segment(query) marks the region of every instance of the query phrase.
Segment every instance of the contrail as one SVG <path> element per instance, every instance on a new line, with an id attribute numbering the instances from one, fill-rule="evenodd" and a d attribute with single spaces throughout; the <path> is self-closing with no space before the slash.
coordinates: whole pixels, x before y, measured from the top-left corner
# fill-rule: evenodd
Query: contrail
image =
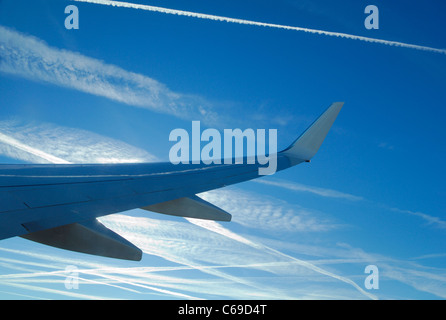
<path id="1" fill-rule="evenodd" d="M 307 192 L 315 194 L 324 197 L 346 199 L 352 201 L 359 201 L 364 200 L 362 197 L 334 190 L 323 188 L 309 186 L 293 182 L 289 182 L 275 179 L 276 180 L 253 180 L 256 182 L 263 184 L 275 186 L 286 189 L 294 191 Z"/>
<path id="2" fill-rule="evenodd" d="M 282 29 L 305 32 L 322 35 L 331 36 L 363 41 L 367 42 L 407 48 L 438 53 L 442 54 L 446 54 L 446 49 L 441 49 L 418 45 L 411 44 L 395 41 L 386 40 L 367 37 L 343 33 L 307 28 L 260 22 L 248 20 L 219 16 L 179 10 L 147 5 L 137 4 L 119 1 L 101 0 L 72 0 L 78 2 L 83 2 L 120 7 L 130 8 L 162 13 L 176 15 L 185 16 L 203 19 L 233 23 Z"/>
<path id="3" fill-rule="evenodd" d="M 338 280 L 348 284 L 352 286 L 359 291 L 359 292 L 373 300 L 377 300 L 376 296 L 367 292 L 350 279 L 333 273 L 319 267 L 309 262 L 296 258 L 262 244 L 258 244 L 251 241 L 223 227 L 218 223 L 214 221 L 202 221 L 204 220 L 185 218 L 190 222 L 196 225 L 206 229 L 217 233 L 234 240 L 248 245 L 254 248 L 259 249 L 263 249 L 271 252 L 277 255 L 290 259 L 295 263 L 301 266 L 318 273 Z"/>
<path id="4" fill-rule="evenodd" d="M 11 137 L 4 134 L 0 133 L 0 143 L 4 143 L 18 149 L 31 154 L 52 163 L 59 164 L 70 164 L 70 162 L 58 157 L 54 156 L 43 151 L 29 146 Z"/>

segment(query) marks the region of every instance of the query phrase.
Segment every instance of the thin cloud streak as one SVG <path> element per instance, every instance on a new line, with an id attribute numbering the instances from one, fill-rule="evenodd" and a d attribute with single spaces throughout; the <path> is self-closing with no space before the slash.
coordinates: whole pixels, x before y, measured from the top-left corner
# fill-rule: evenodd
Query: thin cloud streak
<path id="1" fill-rule="evenodd" d="M 405 210 L 397 208 L 390 208 L 386 206 L 389 210 L 396 212 L 418 217 L 426 221 L 428 225 L 433 225 L 441 229 L 446 229 L 446 221 L 442 220 L 441 218 L 426 214 L 426 213 L 421 212 L 417 211 Z"/>
<path id="2" fill-rule="evenodd" d="M 301 266 L 308 269 L 318 273 L 341 281 L 351 285 L 362 294 L 366 296 L 371 299 L 376 300 L 377 298 L 376 296 L 366 291 L 359 286 L 352 280 L 342 276 L 335 274 L 317 266 L 309 262 L 301 260 L 264 245 L 255 243 L 245 238 L 238 235 L 223 227 L 215 221 L 211 221 L 201 222 L 195 219 L 187 219 L 197 225 L 208 230 L 212 231 L 236 241 L 238 241 L 253 247 L 254 248 L 263 250 L 284 257 Z"/>
<path id="3" fill-rule="evenodd" d="M 418 217 L 422 219 L 427 222 L 427 225 L 435 226 L 441 229 L 446 229 L 446 222 L 440 218 L 421 212 L 402 209 L 397 208 L 367 200 L 363 197 L 354 195 L 347 193 L 342 192 L 335 190 L 311 186 L 300 184 L 295 182 L 291 182 L 282 180 L 271 179 L 271 180 L 260 179 L 258 180 L 254 180 L 254 182 L 286 189 L 289 190 L 299 192 L 306 192 L 310 193 L 326 198 L 332 198 L 345 199 L 351 201 L 366 201 L 384 209 L 394 212 L 406 214 Z"/>
<path id="4" fill-rule="evenodd" d="M 2 275 L 12 283 L 29 284 L 29 288 L 21 287 L 25 290 L 38 291 L 37 283 L 42 286 L 57 283 L 50 275 L 63 275 L 62 271 L 66 265 L 77 265 L 82 279 L 79 290 L 85 290 L 87 282 L 102 284 L 119 290 L 109 294 L 121 296 L 119 289 L 134 294 L 138 297 L 143 294 L 147 297 L 148 292 L 176 298 L 198 297 L 205 295 L 220 297 L 247 299 L 253 298 L 282 299 L 308 298 L 313 299 L 342 298 L 349 299 L 359 297 L 336 282 L 348 284 L 360 294 L 362 289 L 355 281 L 317 266 L 319 262 L 324 263 L 324 260 L 303 261 L 264 244 L 239 235 L 235 238 L 230 235 L 234 233 L 215 223 L 205 225 L 206 229 L 197 228 L 184 222 L 160 221 L 138 217 L 136 223 L 132 223 L 133 217 L 121 215 L 113 215 L 104 218 L 115 231 L 127 235 L 133 233 L 140 242 L 148 241 L 161 247 L 158 252 L 159 256 L 175 263 L 187 263 L 181 265 L 154 267 L 114 267 L 107 262 L 101 264 L 90 263 L 88 259 L 79 260 L 59 257 L 53 252 L 46 254 L 0 248 L 7 253 L 14 253 L 50 262 L 43 266 L 57 271 L 43 272 L 36 270 L 36 274 L 18 274 Z M 367 253 L 344 244 L 343 251 L 330 250 L 331 254 L 341 259 L 337 263 L 357 263 L 360 270 L 368 262 L 379 266 L 383 281 L 390 279 L 406 284 L 418 290 L 425 291 L 441 297 L 445 296 L 444 284 L 446 280 L 442 269 L 434 270 L 415 264 Z M 220 269 L 237 274 L 240 269 L 249 270 L 252 276 L 256 270 L 272 273 L 273 277 L 263 275 L 261 279 L 269 284 L 269 288 L 257 278 L 234 276 L 227 272 L 213 273 L 209 271 Z M 294 279 L 304 287 L 300 289 L 280 288 L 281 276 Z M 191 278 L 175 276 L 176 272 L 188 270 L 209 274 L 212 278 L 197 277 L 192 274 Z M 20 267 L 20 258 L 13 261 L 9 259 L 11 269 L 15 270 L 14 263 Z M 88 299 L 105 298 L 88 294 L 88 289 L 83 297 Z M 325 284 L 323 292 L 313 287 L 320 282 Z M 71 293 L 60 290 L 52 293 L 67 296 Z M 238 264 L 234 263 L 233 255 L 237 256 Z M 203 260 L 203 256 L 210 256 L 209 260 Z M 79 298 L 85 291 L 79 291 Z M 185 250 L 185 242 L 190 250 Z M 327 282 L 327 277 L 335 282 Z M 375 295 L 365 296 L 373 299 Z M 349 262 L 353 258 L 358 262 Z M 224 260 L 224 264 L 214 264 L 220 262 Z M 306 279 L 303 284 L 299 279 Z M 240 237 L 245 238 L 241 243 Z M 256 244 L 249 247 L 249 243 Z"/>
<path id="5" fill-rule="evenodd" d="M 74 0 L 72 1 L 112 6 L 136 9 L 175 15 L 184 16 L 202 19 L 232 23 L 265 27 L 282 29 L 309 33 L 328 36 L 337 37 L 386 45 L 413 49 L 443 54 L 446 54 L 446 50 L 424 46 L 405 43 L 396 41 L 392 41 L 361 36 L 343 33 L 291 26 L 260 22 L 214 15 L 178 10 L 154 6 L 117 1 L 101 0 Z"/>
<path id="6" fill-rule="evenodd" d="M 246 298 L 248 293 L 264 291 L 264 286 L 243 277 L 236 276 L 219 268 L 208 268 L 207 265 L 226 265 L 230 267 L 246 264 L 257 264 L 261 262 L 273 262 L 277 260 L 266 257 L 259 251 L 247 252 L 246 249 L 251 247 L 237 241 L 229 241 L 225 238 L 212 236 L 207 232 L 200 231 L 201 229 L 183 220 L 177 221 L 170 221 L 141 217 L 132 217 L 120 214 L 108 216 L 98 219 L 108 227 L 136 245 L 146 254 L 159 257 L 176 264 L 190 267 L 199 272 L 211 276 L 212 281 L 216 278 L 231 283 L 231 290 L 223 290 L 211 294 L 228 297 L 237 296 L 236 290 L 240 290 L 238 295 Z"/>
<path id="7" fill-rule="evenodd" d="M 152 162 L 158 160 L 155 156 L 145 151 L 120 141 L 103 136 L 84 130 L 47 124 L 24 123 L 17 121 L 6 120 L 0 122 L 0 153 L 13 158 L 29 162 L 38 163 L 53 163 L 58 164 L 81 163 L 123 163 Z"/>
<path id="8" fill-rule="evenodd" d="M 348 200 L 353 201 L 360 201 L 365 199 L 362 197 L 353 195 L 335 190 L 305 185 L 294 182 L 290 182 L 281 180 L 270 180 L 261 179 L 253 181 L 263 184 L 275 186 L 286 189 L 294 191 L 307 192 L 315 194 L 324 197 L 335 198 L 339 198 Z"/>
<path id="9" fill-rule="evenodd" d="M 43 41 L 35 37 L 26 35 L 0 25 L 0 72 L 14 75 L 35 81 L 40 81 L 80 91 L 102 97 L 131 106 L 143 108 L 162 113 L 170 114 L 183 119 L 191 119 L 205 117 L 209 122 L 216 121 L 217 115 L 211 109 L 211 105 L 202 97 L 174 92 L 161 83 L 147 76 L 125 70 L 117 66 L 74 52 L 49 46 Z"/>
<path id="10" fill-rule="evenodd" d="M 47 161 L 51 163 L 60 164 L 67 164 L 71 163 L 67 161 L 49 154 L 43 151 L 29 146 L 7 135 L 0 133 L 0 143 L 11 146 L 13 148 L 17 149 L 26 153 L 26 154 L 30 154 L 37 157 Z"/>
<path id="11" fill-rule="evenodd" d="M 161 221 L 156 221 L 149 218 L 135 217 L 129 217 L 121 215 L 112 215 L 100 220 L 116 232 L 130 239 L 147 254 L 156 255 L 178 264 L 192 266 L 196 270 L 231 282 L 231 289 L 227 293 L 224 288 L 214 289 L 212 294 L 220 296 L 243 298 L 250 298 L 289 299 L 296 298 L 291 291 L 277 287 L 271 282 L 270 288 L 258 282 L 256 278 L 236 276 L 228 272 L 223 272 L 222 268 L 209 268 L 209 264 L 224 264 L 228 270 L 241 268 L 249 269 L 253 272 L 260 271 L 278 275 L 277 279 L 280 283 L 280 276 L 305 276 L 309 271 L 312 276 L 321 273 L 319 268 L 312 268 L 298 259 L 290 260 L 288 256 L 267 249 L 264 245 L 250 240 L 223 227 L 215 222 L 199 222 L 195 219 L 190 221 L 195 225 L 190 225 L 183 222 Z M 190 285 L 188 290 L 200 290 Z M 330 272 L 325 272 L 324 276 L 331 276 Z M 316 282 L 325 280 L 315 277 Z M 336 277 L 331 278 L 335 280 L 340 280 Z M 131 223 L 122 223 L 127 220 Z"/>
<path id="12" fill-rule="evenodd" d="M 294 205 L 276 198 L 243 191 L 232 186 L 232 189 L 218 190 L 200 193 L 199 196 L 230 213 L 234 215 L 232 221 L 249 228 L 278 232 L 302 232 L 306 233 L 317 232 L 324 232 L 339 228 L 334 222 L 324 217 L 319 213 L 309 209 Z"/>

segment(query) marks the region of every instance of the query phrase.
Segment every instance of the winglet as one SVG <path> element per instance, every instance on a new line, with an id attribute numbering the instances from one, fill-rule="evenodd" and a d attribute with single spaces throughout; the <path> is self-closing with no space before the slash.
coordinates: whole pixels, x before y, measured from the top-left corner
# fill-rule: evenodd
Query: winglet
<path id="1" fill-rule="evenodd" d="M 342 102 L 335 102 L 310 126 L 287 148 L 282 151 L 283 154 L 308 162 L 316 154 L 340 111 L 344 103 Z"/>

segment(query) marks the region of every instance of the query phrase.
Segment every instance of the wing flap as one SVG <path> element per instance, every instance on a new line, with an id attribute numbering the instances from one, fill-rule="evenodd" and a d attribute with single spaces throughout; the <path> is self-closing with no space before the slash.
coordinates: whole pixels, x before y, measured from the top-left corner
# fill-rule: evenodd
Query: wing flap
<path id="1" fill-rule="evenodd" d="M 21 237 L 32 241 L 62 249 L 113 258 L 137 261 L 141 260 L 142 255 L 142 251 L 124 238 L 107 228 L 95 219 L 94 220 L 80 223 L 74 223 L 40 231 L 34 232 L 21 236 Z"/>
<path id="2" fill-rule="evenodd" d="M 170 215 L 217 221 L 231 221 L 232 216 L 228 213 L 220 208 L 194 195 L 190 197 L 185 197 L 148 206 L 140 208 L 145 210 Z"/>
<path id="3" fill-rule="evenodd" d="M 27 209 L 28 207 L 24 202 L 17 198 L 10 192 L 6 191 L 2 191 L 1 193 L 0 191 L 0 213 L 4 212 Z"/>

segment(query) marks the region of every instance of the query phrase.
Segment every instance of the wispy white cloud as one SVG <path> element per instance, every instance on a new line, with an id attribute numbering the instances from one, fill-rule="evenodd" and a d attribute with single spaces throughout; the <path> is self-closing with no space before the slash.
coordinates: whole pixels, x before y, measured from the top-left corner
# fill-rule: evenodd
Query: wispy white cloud
<path id="1" fill-rule="evenodd" d="M 215 221 L 206 220 L 190 218 L 186 218 L 186 220 L 193 224 L 221 235 L 228 238 L 247 245 L 253 247 L 258 248 L 259 246 L 255 243 L 249 240 L 244 237 L 237 234 L 225 228 Z"/>
<path id="2" fill-rule="evenodd" d="M 217 116 L 212 110 L 211 104 L 201 97 L 194 95 L 177 93 L 171 90 L 163 84 L 147 76 L 125 70 L 117 66 L 74 52 L 49 46 L 47 43 L 35 37 L 26 35 L 0 25 L 0 72 L 22 77 L 35 81 L 41 81 L 103 97 L 132 106 L 139 107 L 188 119 L 205 117 L 208 122 L 215 121 Z"/>
<path id="3" fill-rule="evenodd" d="M 446 280 L 441 269 L 427 268 L 411 262 L 398 260 L 379 255 L 367 253 L 360 249 L 344 244 L 332 249 L 321 247 L 313 251 L 325 250 L 324 259 L 319 259 L 316 254 L 312 260 L 304 260 L 283 252 L 276 241 L 275 248 L 264 244 L 264 239 L 241 235 L 216 222 L 195 223 L 190 224 L 183 220 L 161 220 L 148 217 L 132 217 L 119 214 L 102 218 L 102 222 L 117 232 L 130 239 L 143 249 L 145 253 L 162 258 L 170 262 L 170 266 L 136 266 L 120 267 L 108 262 L 92 263 L 87 259 L 80 260 L 63 258 L 54 253 L 48 254 L 36 253 L 0 248 L 4 252 L 24 255 L 52 262 L 48 264 L 34 264 L 36 272 L 6 275 L 10 284 L 22 284 L 36 287 L 23 289 L 36 291 L 39 286 L 44 287 L 52 282 L 57 273 L 59 286 L 63 286 L 63 267 L 68 264 L 77 265 L 82 279 L 79 287 L 84 290 L 90 284 L 109 286 L 112 297 L 120 292 L 127 292 L 136 296 L 151 294 L 177 298 L 195 299 L 211 295 L 215 297 L 249 299 L 253 298 L 280 299 L 308 298 L 313 299 L 350 298 L 377 298 L 376 294 L 385 298 L 385 293 L 380 291 L 370 292 L 363 288 L 364 275 L 344 275 L 329 265 L 349 264 L 359 270 L 369 263 L 378 264 L 382 281 L 394 280 L 443 298 L 446 293 L 445 286 Z M 78 297 L 95 298 L 86 291 L 77 291 Z M 60 290 L 52 293 L 70 297 L 71 293 Z M 53 271 L 37 271 L 48 266 L 52 266 Z M 9 260 L 11 267 L 21 259 L 14 261 Z M 283 285 L 282 280 L 287 278 L 288 285 Z M 311 255 L 308 250 L 303 250 L 307 257 Z M 256 272 L 262 272 L 256 276 L 244 276 L 243 274 L 256 275 Z M 290 286 L 291 278 L 294 284 Z"/>
<path id="4" fill-rule="evenodd" d="M 363 289 L 364 274 L 346 275 L 331 266 L 348 264 L 354 269 L 361 270 L 366 265 L 372 263 L 379 266 L 382 287 L 389 280 L 405 284 L 415 289 L 442 297 L 446 295 L 446 280 L 443 269 L 427 268 L 415 263 L 367 253 L 360 249 L 344 244 L 331 248 L 323 246 L 319 243 L 317 248 L 299 250 L 307 256 L 306 260 L 297 258 L 298 253 L 284 253 L 280 246 L 287 247 L 285 242 L 277 241 L 273 247 L 264 244 L 267 239 L 242 235 L 219 223 L 191 224 L 181 219 L 162 220 L 139 216 L 132 217 L 119 214 L 106 217 L 101 220 L 118 233 L 130 238 L 148 254 L 164 259 L 165 265 L 154 264 L 153 259 L 145 259 L 136 265 L 123 266 L 108 259 L 93 263 L 96 259 L 68 258 L 49 248 L 38 252 L 0 248 L 3 253 L 0 261 L 9 264 L 10 274 L 2 272 L 1 282 L 7 281 L 3 286 L 20 288 L 22 294 L 40 291 L 38 298 L 50 294 L 61 297 L 91 299 L 122 297 L 155 297 L 193 299 L 205 297 L 251 299 L 357 299 L 382 297 L 391 298 L 396 296 L 386 296 L 386 288 L 373 292 Z M 78 265 L 80 278 L 79 290 L 73 291 L 65 290 L 63 286 L 65 265 Z M 20 256 L 28 257 L 24 261 L 32 269 L 18 273 L 14 267 L 23 265 Z M 107 296 L 96 296 L 94 286 L 107 286 Z M 323 259 L 317 257 L 321 250 L 325 250 Z M 13 255 L 20 257 L 14 260 L 5 255 Z M 310 261 L 311 252 L 317 252 Z"/>
<path id="5" fill-rule="evenodd" d="M 282 276 L 290 276 L 319 275 L 322 279 L 312 278 L 315 282 L 326 281 L 325 276 L 335 281 L 340 281 L 350 285 L 361 294 L 368 298 L 376 298 L 375 296 L 365 291 L 352 280 L 324 269 L 313 264 L 283 253 L 256 241 L 251 240 L 226 228 L 214 221 L 201 221 L 194 219 L 188 219 L 192 224 L 204 229 L 202 231 L 188 224 L 175 222 L 158 222 L 148 218 L 133 218 L 140 221 L 134 224 L 121 223 L 130 218 L 120 215 L 113 215 L 100 220 L 106 225 L 124 236 L 132 238 L 133 233 L 133 241 L 147 253 L 158 255 L 174 262 L 193 266 L 197 270 L 231 281 L 235 284 L 241 285 L 244 289 L 240 292 L 245 298 L 249 295 L 253 295 L 253 288 L 259 294 L 269 298 L 293 298 L 293 294 L 282 288 L 268 294 L 264 290 L 272 290 L 259 283 L 247 278 L 242 278 L 223 271 L 211 267 L 216 264 L 224 266 L 229 269 L 249 269 L 271 273 L 279 278 Z M 160 237 L 170 239 L 164 243 L 159 241 Z M 219 294 L 230 296 L 228 292 L 219 291 Z M 187 239 L 187 247 L 183 243 L 182 239 Z M 151 227 L 147 224 L 156 224 Z M 206 266 L 210 264 L 210 269 Z"/>
<path id="6" fill-rule="evenodd" d="M 366 261 L 379 267 L 380 281 L 386 281 L 390 280 L 402 283 L 417 290 L 431 294 L 441 298 L 446 298 L 446 282 L 445 269 L 441 267 L 437 268 L 425 266 L 411 261 L 413 259 L 405 260 L 401 260 L 377 254 L 368 253 L 359 248 L 355 248 L 347 244 L 343 243 L 339 245 L 346 249 L 350 257 Z M 387 297 L 383 295 L 383 298 L 396 299 L 405 299 L 405 296 L 399 296 Z"/>
<path id="7" fill-rule="evenodd" d="M 143 150 L 130 145 L 118 140 L 109 138 L 89 131 L 73 128 L 58 126 L 51 124 L 46 124 L 26 123 L 15 120 L 0 121 L 0 153 L 10 157 L 33 163 L 119 163 L 152 162 L 158 160 L 155 156 Z"/>
<path id="8" fill-rule="evenodd" d="M 117 214 L 101 218 L 101 222 L 141 247 L 147 256 L 138 265 L 115 263 L 109 260 L 84 259 L 75 254 L 73 258 L 68 258 L 50 248 L 39 248 L 39 252 L 0 248 L 3 253 L 0 262 L 7 264 L 12 273 L 2 272 L 1 281 L 6 286 L 20 288 L 22 293 L 39 292 L 39 298 L 49 294 L 63 298 L 100 299 L 118 297 L 154 297 L 158 295 L 165 298 L 199 299 L 205 297 L 251 299 L 356 299 L 385 297 L 385 291 L 369 292 L 363 288 L 364 275 L 344 274 L 332 266 L 348 264 L 358 270 L 371 263 L 379 265 L 382 285 L 390 279 L 441 297 L 446 296 L 444 270 L 427 268 L 417 264 L 368 253 L 345 244 L 330 248 L 320 243 L 307 247 L 294 243 L 292 251 L 284 240 L 275 240 L 273 246 L 264 244 L 270 241 L 263 237 L 251 237 L 232 230 L 233 224 L 226 226 L 216 222 L 185 221 L 181 219 L 167 220 L 149 213 L 135 212 L 135 216 Z M 63 285 L 65 265 L 74 265 L 79 268 L 80 282 L 78 291 L 65 290 Z M 95 296 L 94 286 L 107 286 L 107 296 Z M 153 262 L 152 255 L 165 261 L 163 266 Z M 20 258 L 12 259 L 6 255 L 27 256 L 23 264 Z M 29 268 L 16 273 L 28 263 Z M 305 255 L 306 259 L 299 259 L 298 255 Z M 281 247 L 286 249 L 289 253 L 285 253 Z"/>
<path id="9" fill-rule="evenodd" d="M 292 182 L 283 180 L 273 179 L 266 180 L 266 179 L 253 180 L 258 183 L 277 187 L 299 192 L 307 192 L 326 198 L 334 198 L 343 199 L 356 202 L 359 201 L 366 201 L 379 207 L 392 211 L 418 217 L 425 221 L 428 225 L 437 227 L 441 229 L 446 229 L 446 222 L 440 218 L 420 211 L 414 211 L 392 207 L 371 201 L 363 197 L 331 189 L 324 188 L 305 185 L 296 182 Z"/>
<path id="10" fill-rule="evenodd" d="M 12 137 L 2 133 L 0 133 L 0 141 L 1 145 L 0 146 L 1 153 L 6 154 L 10 156 L 20 158 L 17 154 L 24 154 L 25 158 L 29 158 L 29 155 L 45 160 L 51 163 L 60 164 L 66 164 L 70 163 L 70 162 L 47 153 L 41 150 L 31 147 L 28 145 L 23 143 Z M 16 152 L 12 152 L 10 148 L 15 149 Z"/>
<path id="11" fill-rule="evenodd" d="M 444 54 L 446 54 L 446 49 L 439 49 L 426 46 L 417 45 L 400 42 L 367 37 L 343 33 L 300 27 L 260 22 L 214 15 L 171 9 L 160 7 L 119 1 L 99 0 L 74 0 L 74 1 L 119 7 L 130 8 L 175 15 L 185 16 L 202 19 L 232 23 L 265 27 L 282 29 L 309 33 L 327 36 L 344 38 L 348 39 L 380 44 L 390 46 L 394 46 Z"/>
<path id="12" fill-rule="evenodd" d="M 424 220 L 429 225 L 431 225 L 437 227 L 441 229 L 446 229 L 446 221 L 445 221 L 438 217 L 434 216 L 418 211 L 414 211 L 401 209 L 392 207 L 384 206 L 385 207 L 392 211 L 418 217 Z"/>
<path id="13" fill-rule="evenodd" d="M 234 188 L 230 189 L 211 191 L 199 194 L 200 197 L 233 214 L 233 222 L 238 223 L 246 227 L 271 231 L 276 232 L 319 232 L 332 230 L 340 227 L 334 222 L 327 218 L 322 214 L 313 210 L 301 207 L 276 198 L 249 192 Z"/>
<path id="14" fill-rule="evenodd" d="M 283 188 L 294 191 L 303 192 L 308 192 L 319 196 L 331 198 L 339 198 L 353 201 L 357 201 L 364 200 L 363 197 L 350 194 L 330 189 L 311 186 L 306 185 L 295 182 L 291 182 L 282 180 L 273 179 L 269 180 L 264 179 L 254 180 L 259 183 L 278 187 Z"/>
<path id="15" fill-rule="evenodd" d="M 197 220 L 192 222 L 206 229 L 207 229 L 234 240 L 248 245 L 254 248 L 262 250 L 266 253 L 271 253 L 278 256 L 283 257 L 296 264 L 310 270 L 322 275 L 327 276 L 332 278 L 346 283 L 353 286 L 357 290 L 362 294 L 369 298 L 373 299 L 377 299 L 376 296 L 366 291 L 350 279 L 331 272 L 317 266 L 307 261 L 301 260 L 272 248 L 261 244 L 258 244 L 238 235 L 223 227 L 218 223 L 214 221 L 204 223 Z"/>

